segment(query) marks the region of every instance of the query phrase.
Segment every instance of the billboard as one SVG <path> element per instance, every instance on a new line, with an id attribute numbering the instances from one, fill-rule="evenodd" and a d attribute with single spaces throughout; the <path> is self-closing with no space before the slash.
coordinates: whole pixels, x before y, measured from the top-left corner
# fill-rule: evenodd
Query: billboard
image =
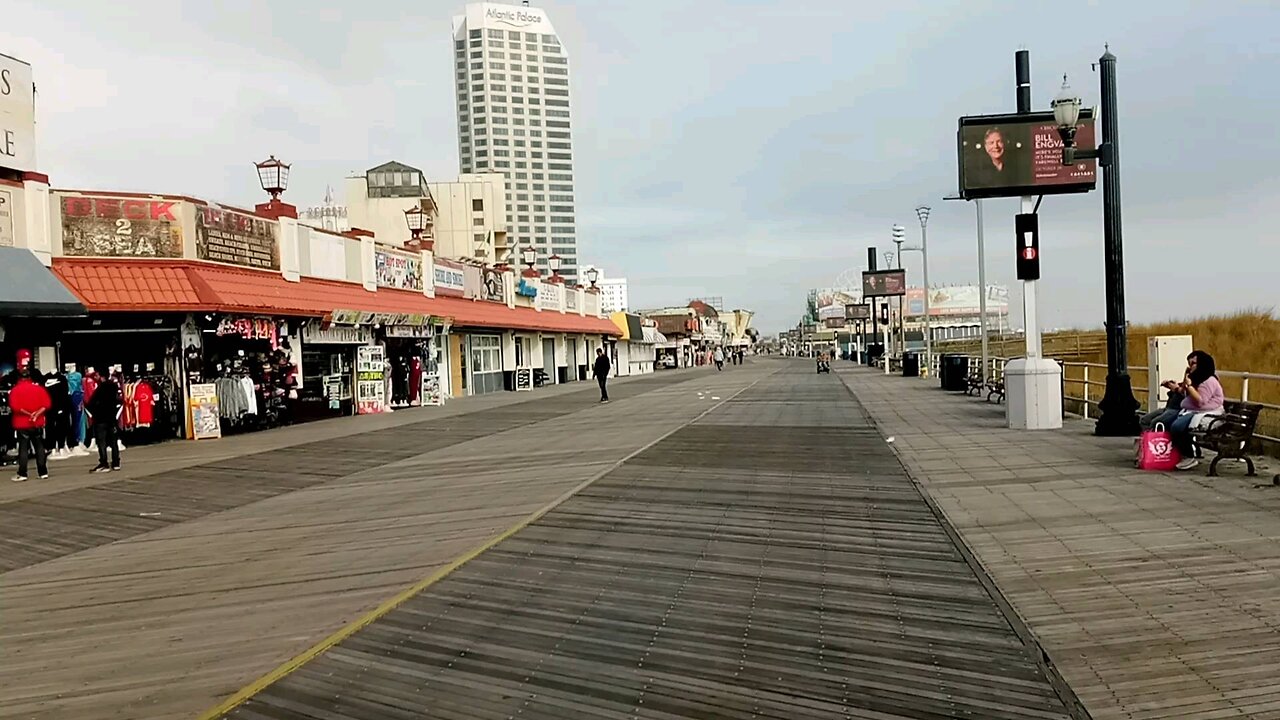
<path id="1" fill-rule="evenodd" d="M 79 196 L 65 195 L 60 198 L 63 255 L 77 257 L 116 257 L 183 258 L 183 244 L 180 202 L 128 196 Z"/>
<path id="2" fill-rule="evenodd" d="M 871 319 L 871 309 L 870 305 L 864 304 L 849 304 L 844 307 L 845 313 L 845 319 L 848 321 L 866 321 Z"/>
<path id="3" fill-rule="evenodd" d="M 377 286 L 405 290 L 421 292 L 424 288 L 422 273 L 422 259 L 420 255 L 377 249 L 375 253 L 375 274 Z"/>
<path id="4" fill-rule="evenodd" d="M 897 269 L 871 272 L 866 271 L 862 272 L 863 286 L 862 295 L 867 298 L 891 296 L 903 296 L 906 292 L 906 275 L 905 270 Z"/>
<path id="5" fill-rule="evenodd" d="M 280 255 L 278 241 L 278 222 L 254 215 L 214 205 L 205 205 L 196 207 L 196 251 L 198 259 L 259 269 L 280 270 Z"/>
<path id="6" fill-rule="evenodd" d="M 1066 167 L 1061 162 L 1064 145 L 1051 112 L 960 117 L 957 136 L 960 196 L 967 199 L 1087 192 L 1096 186 L 1096 160 L 1083 160 Z M 1075 143 L 1081 148 L 1093 148 L 1096 144 L 1094 116 L 1092 109 L 1081 109 Z"/>
<path id="7" fill-rule="evenodd" d="M 933 287 L 929 300 L 929 313 L 931 318 L 976 316 L 980 315 L 981 299 L 978 287 L 974 285 Z M 987 289 L 987 315 L 1004 315 L 1009 313 L 1009 291 L 1005 286 L 989 285 Z M 908 317 L 922 317 L 924 313 L 924 288 L 913 287 L 908 289 L 905 296 L 905 312 Z"/>
<path id="8" fill-rule="evenodd" d="M 834 318 L 844 318 L 845 314 L 844 307 L 848 304 L 854 304 L 860 302 L 857 292 L 848 290 L 840 290 L 832 288 L 814 290 L 816 308 L 819 321 Z"/>

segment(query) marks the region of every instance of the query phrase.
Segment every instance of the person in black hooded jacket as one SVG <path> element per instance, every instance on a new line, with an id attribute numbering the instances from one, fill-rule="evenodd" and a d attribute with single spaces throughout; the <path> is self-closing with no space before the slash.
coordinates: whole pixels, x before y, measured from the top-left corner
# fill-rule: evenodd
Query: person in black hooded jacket
<path id="1" fill-rule="evenodd" d="M 119 417 L 122 407 L 120 386 L 114 378 L 104 377 L 93 393 L 85 407 L 86 412 L 92 420 L 95 443 L 99 454 L 99 461 L 93 472 L 107 472 L 120 469 L 118 438 L 118 427 Z M 111 465 L 107 464 L 109 446 L 111 454 Z"/>

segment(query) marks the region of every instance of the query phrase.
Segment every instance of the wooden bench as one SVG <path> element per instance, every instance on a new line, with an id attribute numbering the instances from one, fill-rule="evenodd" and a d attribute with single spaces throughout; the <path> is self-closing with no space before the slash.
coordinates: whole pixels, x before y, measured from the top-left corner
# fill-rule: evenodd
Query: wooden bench
<path id="1" fill-rule="evenodd" d="M 997 403 L 1003 403 L 1005 399 L 1005 384 L 1003 378 L 998 379 L 994 379 L 986 385 L 987 395 L 987 401 L 989 402 L 994 398 L 998 398 Z"/>
<path id="2" fill-rule="evenodd" d="M 1215 451 L 1218 455 L 1211 461 L 1208 476 L 1217 476 L 1217 466 L 1222 459 L 1234 459 L 1243 460 L 1247 465 L 1247 476 L 1256 476 L 1256 468 L 1252 459 L 1248 455 L 1249 446 L 1252 441 L 1262 406 L 1256 403 L 1229 400 L 1224 403 L 1224 410 L 1222 415 L 1213 419 L 1203 428 L 1192 433 L 1196 446 Z"/>

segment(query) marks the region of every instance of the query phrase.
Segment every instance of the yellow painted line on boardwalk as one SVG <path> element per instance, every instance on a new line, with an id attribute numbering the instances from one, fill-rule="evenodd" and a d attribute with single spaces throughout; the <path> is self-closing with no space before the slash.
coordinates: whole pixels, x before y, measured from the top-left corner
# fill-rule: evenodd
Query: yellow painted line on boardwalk
<path id="1" fill-rule="evenodd" d="M 378 620 L 402 604 L 451 574 L 473 559 L 519 532 L 623 464 L 687 426 L 694 423 L 757 384 L 774 372 L 770 372 L 705 410 L 693 418 L 632 452 L 563 494 L 506 530 L 459 557 L 422 580 L 416 583 L 244 687 L 219 705 L 199 716 L 199 720 L 218 720 L 259 693 L 362 629 Z"/>

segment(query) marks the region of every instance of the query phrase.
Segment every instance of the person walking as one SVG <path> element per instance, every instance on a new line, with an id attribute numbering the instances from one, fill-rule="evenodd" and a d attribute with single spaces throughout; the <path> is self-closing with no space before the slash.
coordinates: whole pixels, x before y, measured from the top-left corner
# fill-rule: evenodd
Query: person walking
<path id="1" fill-rule="evenodd" d="M 725 357 L 723 349 L 717 346 L 714 352 L 714 360 L 717 370 L 722 371 Z"/>
<path id="2" fill-rule="evenodd" d="M 120 414 L 123 408 L 120 388 L 114 377 L 103 377 L 85 407 L 86 413 L 92 421 L 94 438 L 99 458 L 98 463 L 92 472 L 107 472 L 120 470 L 118 438 L 118 424 Z M 111 464 L 107 465 L 109 448 Z"/>
<path id="3" fill-rule="evenodd" d="M 48 413 L 52 403 L 49 395 L 44 387 L 34 382 L 30 368 L 24 367 L 19 373 L 19 380 L 9 394 L 9 404 L 12 415 L 12 423 L 18 447 L 18 472 L 12 479 L 15 483 L 28 480 L 29 456 L 34 451 L 39 479 L 48 479 L 47 460 L 43 438 Z"/>
<path id="4" fill-rule="evenodd" d="M 599 385 L 601 393 L 600 403 L 608 403 L 609 399 L 607 391 L 607 379 L 611 368 L 611 364 L 603 348 L 598 348 L 596 357 L 593 367 L 593 374 Z"/>

